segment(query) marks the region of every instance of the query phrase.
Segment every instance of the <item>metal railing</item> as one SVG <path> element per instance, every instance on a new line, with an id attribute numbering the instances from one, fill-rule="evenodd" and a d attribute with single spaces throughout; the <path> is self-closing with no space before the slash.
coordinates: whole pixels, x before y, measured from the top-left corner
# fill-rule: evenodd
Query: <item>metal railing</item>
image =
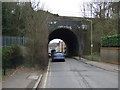
<path id="1" fill-rule="evenodd" d="M 27 42 L 27 38 L 25 37 L 11 36 L 2 36 L 2 46 L 8 46 L 12 44 L 23 45 L 25 45 Z"/>

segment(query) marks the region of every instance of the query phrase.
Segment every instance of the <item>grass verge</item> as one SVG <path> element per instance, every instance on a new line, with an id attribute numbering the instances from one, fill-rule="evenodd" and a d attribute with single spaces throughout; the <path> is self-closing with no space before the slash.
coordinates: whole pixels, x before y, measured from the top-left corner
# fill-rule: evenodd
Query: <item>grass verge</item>
<path id="1" fill-rule="evenodd" d="M 98 61 L 100 60 L 100 56 L 98 55 L 85 55 L 84 58 L 89 60 Z"/>

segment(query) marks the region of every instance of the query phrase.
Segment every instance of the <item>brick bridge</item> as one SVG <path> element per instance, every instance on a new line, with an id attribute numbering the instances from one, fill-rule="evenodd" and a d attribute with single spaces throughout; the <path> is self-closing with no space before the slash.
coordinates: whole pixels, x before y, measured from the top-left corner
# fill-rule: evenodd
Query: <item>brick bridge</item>
<path id="1" fill-rule="evenodd" d="M 88 31 L 85 25 L 82 24 L 87 24 L 85 23 L 89 22 L 84 19 L 68 17 L 57 17 L 57 18 L 50 20 L 48 24 L 49 30 L 49 42 L 54 39 L 60 39 L 64 41 L 67 47 L 66 52 L 67 50 L 67 55 L 70 56 L 81 56 L 85 50 L 86 47 L 84 46 L 88 45 L 88 43 L 86 39 L 86 35 Z M 90 24 L 88 24 L 89 29 L 90 29 L 90 25 L 89 27 Z"/>

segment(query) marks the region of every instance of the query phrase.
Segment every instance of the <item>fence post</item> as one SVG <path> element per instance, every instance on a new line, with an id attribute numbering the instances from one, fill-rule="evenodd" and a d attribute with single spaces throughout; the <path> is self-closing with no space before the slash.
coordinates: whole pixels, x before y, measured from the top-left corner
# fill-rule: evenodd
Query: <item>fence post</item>
<path id="1" fill-rule="evenodd" d="M 13 61 L 12 60 L 14 69 L 16 69 L 17 65 L 16 59 L 17 61 L 16 57 L 17 58 L 16 54 L 13 58 L 11 58 Z"/>
<path id="2" fill-rule="evenodd" d="M 3 59 L 3 74 L 6 75 L 6 63 L 5 65 L 6 59 Z"/>

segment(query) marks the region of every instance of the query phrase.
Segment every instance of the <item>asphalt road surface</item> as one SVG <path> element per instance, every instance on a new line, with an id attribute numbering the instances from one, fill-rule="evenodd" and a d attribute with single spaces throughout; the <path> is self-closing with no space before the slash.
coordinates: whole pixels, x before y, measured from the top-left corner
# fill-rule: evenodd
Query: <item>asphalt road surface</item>
<path id="1" fill-rule="evenodd" d="M 118 73 L 114 72 L 107 71 L 84 63 L 70 58 L 67 58 L 65 62 L 50 62 L 50 68 L 47 75 L 46 76 L 46 82 L 44 82 L 45 89 L 46 88 L 118 88 Z"/>

